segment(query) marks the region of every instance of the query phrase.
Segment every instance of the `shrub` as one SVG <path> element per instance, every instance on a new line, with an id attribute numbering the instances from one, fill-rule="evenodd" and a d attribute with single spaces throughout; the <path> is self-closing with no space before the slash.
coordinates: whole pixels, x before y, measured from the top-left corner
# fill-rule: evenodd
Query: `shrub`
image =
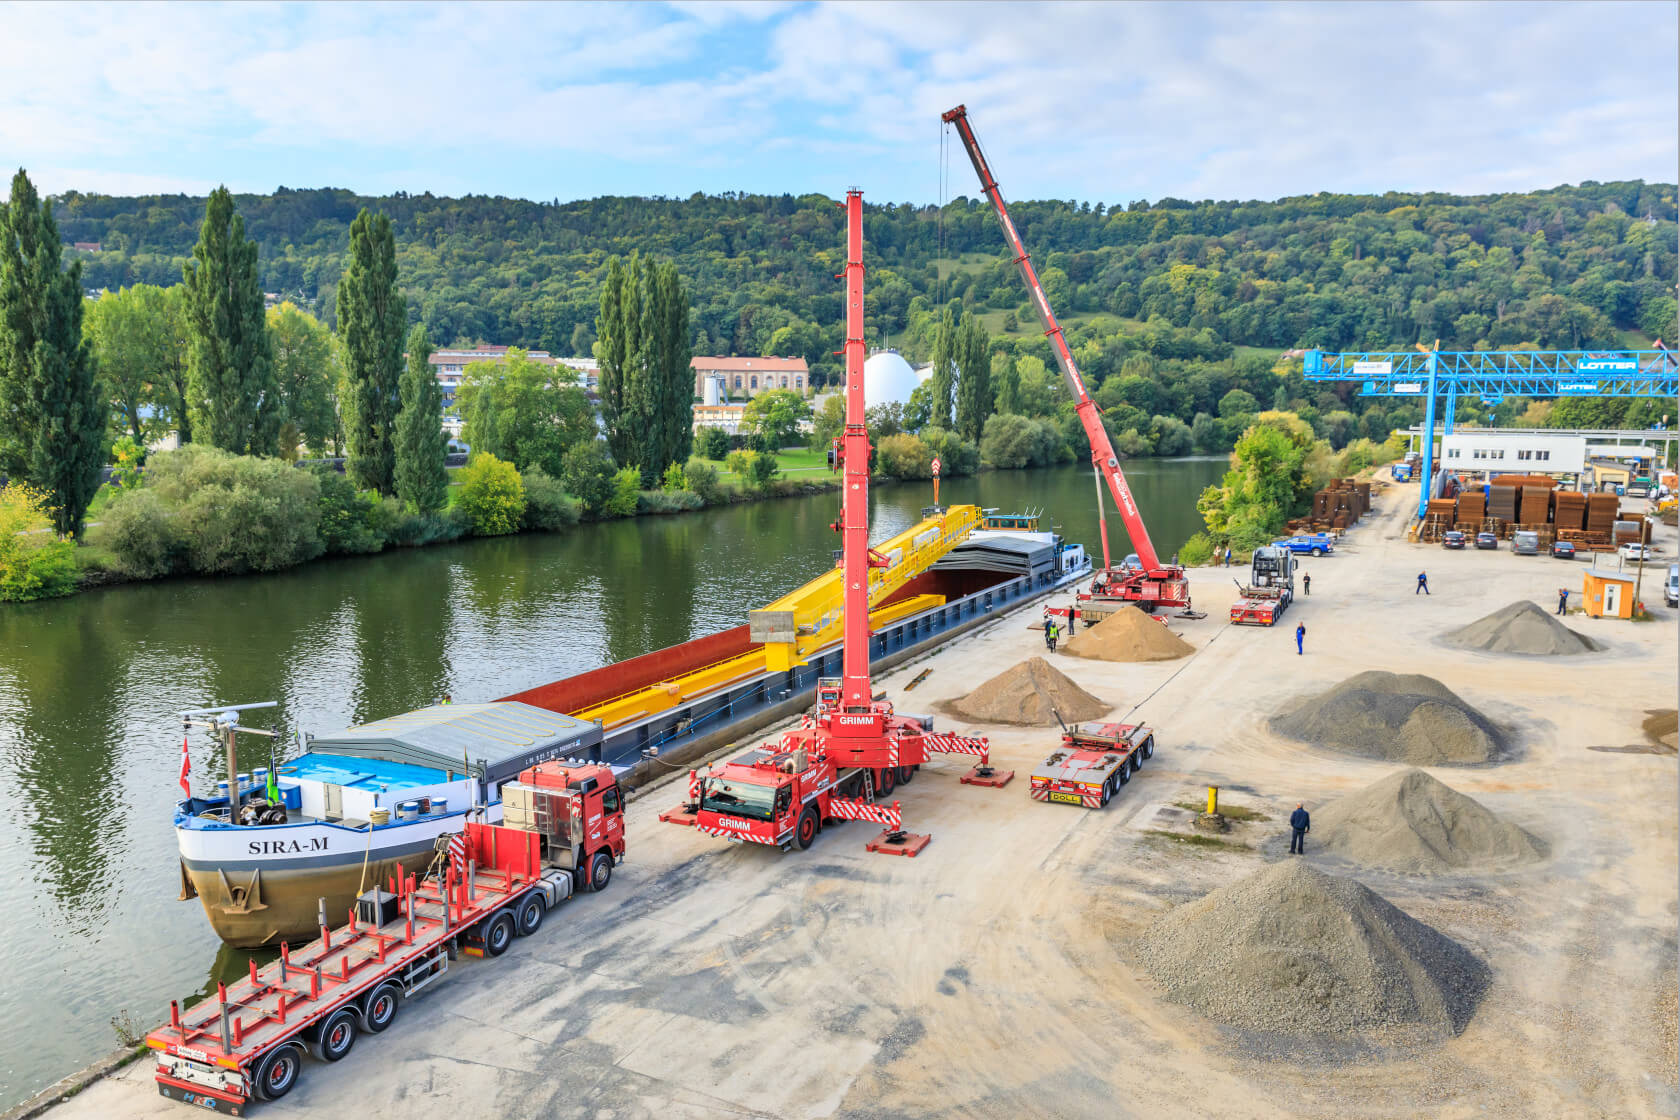
<path id="1" fill-rule="evenodd" d="M 1123 458 L 1134 458 L 1148 456 L 1152 450 L 1152 446 L 1148 438 L 1140 433 L 1136 428 L 1127 428 L 1112 439 L 1113 448 Z"/>
<path id="2" fill-rule="evenodd" d="M 1186 566 L 1197 566 L 1209 563 L 1214 554 L 1215 544 L 1205 532 L 1197 532 L 1183 545 L 1178 554 L 1181 563 Z"/>
<path id="3" fill-rule="evenodd" d="M 673 462 L 666 469 L 662 477 L 660 489 L 667 491 L 685 491 L 690 489 L 684 468 L 681 464 Z"/>
<path id="4" fill-rule="evenodd" d="M 206 445 L 190 444 L 175 451 L 153 455 L 148 462 L 143 490 L 153 491 L 164 506 L 174 511 L 173 530 L 188 569 L 199 573 L 222 574 L 278 570 L 319 556 L 320 484 L 316 476 L 275 459 L 239 456 Z"/>
<path id="5" fill-rule="evenodd" d="M 318 531 L 325 554 L 360 554 L 378 552 L 384 548 L 392 518 L 379 508 L 382 504 L 375 495 L 358 491 L 350 480 L 322 463 L 308 468 L 316 476 L 320 490 Z"/>
<path id="6" fill-rule="evenodd" d="M 624 467 L 613 476 L 611 497 L 607 500 L 604 510 L 605 515 L 613 517 L 625 517 L 632 516 L 638 511 L 641 476 L 639 469 L 634 467 Z"/>
<path id="7" fill-rule="evenodd" d="M 381 503 L 381 511 L 394 503 L 396 516 L 386 531 L 387 540 L 392 546 L 413 547 L 458 540 L 470 531 L 471 523 L 462 511 L 454 508 L 434 513 L 421 513 L 410 510 L 395 498 L 389 498 Z"/>
<path id="8" fill-rule="evenodd" d="M 144 449 L 137 445 L 131 436 L 125 435 L 114 443 L 112 450 L 112 472 L 110 482 L 114 489 L 123 490 L 137 489 L 142 480 L 142 465 L 145 455 Z"/>
<path id="9" fill-rule="evenodd" d="M 751 485 L 762 492 L 768 490 L 778 477 L 780 470 L 778 462 L 773 455 L 765 453 L 755 455 L 749 466 L 748 479 Z"/>
<path id="10" fill-rule="evenodd" d="M 898 479 L 931 479 L 931 452 L 919 436 L 906 433 L 900 433 L 883 437 L 876 450 L 876 469 L 882 475 Z"/>
<path id="11" fill-rule="evenodd" d="M 728 453 L 725 462 L 725 469 L 735 474 L 743 480 L 746 480 L 751 470 L 751 465 L 758 453 L 752 450 L 736 450 Z"/>
<path id="12" fill-rule="evenodd" d="M 1164 457 L 1177 457 L 1191 454 L 1193 447 L 1193 439 L 1190 426 L 1175 417 L 1160 415 L 1156 415 L 1151 422 L 1151 433 L 1156 455 Z"/>
<path id="13" fill-rule="evenodd" d="M 512 464 L 485 452 L 476 453 L 459 475 L 460 488 L 455 505 L 470 524 L 474 534 L 482 536 L 499 535 L 515 532 L 519 528 L 526 506 L 526 499 L 519 473 Z"/>
<path id="14" fill-rule="evenodd" d="M 920 432 L 920 437 L 932 456 L 941 459 L 941 477 L 948 477 L 972 475 L 978 471 L 980 458 L 978 445 L 963 438 L 955 432 L 935 427 L 929 427 Z"/>
<path id="15" fill-rule="evenodd" d="M 576 444 L 563 455 L 561 478 L 565 491 L 578 499 L 591 516 L 601 517 L 614 493 L 614 463 L 604 443 L 598 440 Z"/>
<path id="16" fill-rule="evenodd" d="M 173 523 L 173 513 L 153 490 L 142 489 L 122 494 L 112 502 L 101 515 L 100 524 L 90 530 L 91 541 L 110 553 L 113 570 L 132 579 L 150 579 L 164 576 L 175 570 L 183 558 L 184 549 Z"/>
<path id="17" fill-rule="evenodd" d="M 725 500 L 725 493 L 719 479 L 718 471 L 710 462 L 697 458 L 690 458 L 685 470 L 690 489 L 699 496 L 705 505 L 714 505 Z"/>
<path id="18" fill-rule="evenodd" d="M 565 493 L 562 483 L 534 467 L 520 475 L 527 501 L 521 526 L 527 530 L 554 531 L 566 529 L 578 523 L 581 512 L 581 503 Z"/>
<path id="19" fill-rule="evenodd" d="M 987 419 L 983 432 L 980 448 L 981 457 L 996 468 L 1007 469 L 1042 466 L 1055 461 L 1059 453 L 1061 442 L 1055 430 L 1044 421 L 1013 414 L 995 414 Z"/>
<path id="20" fill-rule="evenodd" d="M 672 513 L 699 510 L 704 504 L 698 494 L 685 490 L 660 490 L 658 491 L 639 491 L 638 496 L 637 512 L 646 513 Z"/>
<path id="21" fill-rule="evenodd" d="M 26 601 L 69 594 L 75 590 L 80 574 L 73 541 L 58 539 L 52 530 L 53 521 L 45 492 L 21 482 L 12 482 L 0 489 L 0 601 Z"/>
<path id="22" fill-rule="evenodd" d="M 708 460 L 721 461 L 727 456 L 730 450 L 730 440 L 728 434 L 720 427 L 703 427 L 695 439 L 696 455 Z"/>

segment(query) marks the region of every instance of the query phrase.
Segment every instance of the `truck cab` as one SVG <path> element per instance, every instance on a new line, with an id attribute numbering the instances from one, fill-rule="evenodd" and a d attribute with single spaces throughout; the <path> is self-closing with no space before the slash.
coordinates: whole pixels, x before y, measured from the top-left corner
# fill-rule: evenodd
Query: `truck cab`
<path id="1" fill-rule="evenodd" d="M 834 764 L 804 748 L 784 749 L 765 747 L 749 751 L 700 778 L 694 826 L 732 842 L 749 842 L 788 847 L 808 848 L 821 827 L 828 796 L 836 790 L 837 776 Z"/>
<path id="2" fill-rule="evenodd" d="M 539 854 L 544 865 L 573 871 L 578 881 L 594 890 L 605 889 L 615 865 L 622 860 L 625 852 L 623 793 L 611 768 L 602 764 L 552 761 L 530 767 L 502 787 L 504 826 L 539 834 Z"/>

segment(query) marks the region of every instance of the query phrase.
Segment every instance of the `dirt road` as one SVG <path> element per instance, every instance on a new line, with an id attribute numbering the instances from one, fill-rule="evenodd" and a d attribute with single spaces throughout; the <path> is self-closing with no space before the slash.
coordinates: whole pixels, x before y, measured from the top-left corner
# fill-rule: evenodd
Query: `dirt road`
<path id="1" fill-rule="evenodd" d="M 630 808 L 630 859 L 605 895 L 581 897 L 498 961 L 468 961 L 338 1066 L 310 1065 L 294 1093 L 259 1116 L 393 1115 L 404 1107 L 460 1116 L 696 1117 L 1675 1116 L 1676 758 L 1637 750 L 1644 709 L 1675 705 L 1676 613 L 1660 606 L 1660 577 L 1677 544 L 1668 528 L 1645 594 L 1658 623 L 1569 621 L 1610 648 L 1589 657 L 1530 659 L 1469 653 L 1439 644 L 1437 636 L 1523 596 L 1551 606 L 1561 583 L 1579 589 L 1582 563 L 1411 545 L 1399 538 L 1408 487 L 1394 489 L 1335 556 L 1303 561 L 1314 587 L 1275 630 L 1228 627 L 1229 571 L 1195 572 L 1195 601 L 1210 617 L 1174 626 L 1198 651 L 1183 661 L 1123 666 L 1057 656 L 1060 671 L 1159 728 L 1158 754 L 1104 812 L 1031 802 L 1024 775 L 1053 742 L 1046 732 L 985 726 L 998 760 L 1023 772 L 1003 791 L 958 785 L 959 761 L 932 763 L 900 794 L 908 826 L 935 838 L 917 860 L 867 854 L 868 825 L 829 828 L 806 854 L 740 847 L 655 821 L 677 789 L 652 790 Z M 1426 879 L 1359 873 L 1366 885 L 1470 947 L 1493 968 L 1493 989 L 1461 1037 L 1404 1053 L 1235 1035 L 1159 999 L 1130 959 L 1129 938 L 1159 913 L 1282 857 L 1286 811 L 1369 784 L 1393 768 L 1278 739 L 1265 721 L 1284 701 L 1369 668 L 1430 674 L 1518 731 L 1519 756 L 1498 766 L 1432 772 L 1549 842 L 1547 861 L 1514 874 Z M 881 681 L 903 710 L 928 710 L 1043 648 L 1017 614 Z M 189 1114 L 158 1097 L 144 1061 L 54 1109 L 53 1117 Z M 1196 847 L 1171 837 L 1209 784 L 1272 820 L 1236 826 L 1228 847 Z M 1428 570 L 1432 596 L 1413 595 L 1418 569 Z M 1294 623 L 1307 625 L 1306 655 L 1295 654 Z M 933 673 L 910 694 L 900 688 L 926 668 Z"/>

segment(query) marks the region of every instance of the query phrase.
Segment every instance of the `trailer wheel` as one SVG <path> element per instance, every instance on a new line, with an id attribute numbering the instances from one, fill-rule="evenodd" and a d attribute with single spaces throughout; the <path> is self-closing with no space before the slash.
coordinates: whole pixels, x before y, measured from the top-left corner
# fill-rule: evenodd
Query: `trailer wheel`
<path id="1" fill-rule="evenodd" d="M 607 852 L 601 851 L 592 856 L 588 865 L 588 879 L 589 889 L 594 892 L 604 891 L 610 882 L 612 874 L 612 859 Z"/>
<path id="2" fill-rule="evenodd" d="M 519 936 L 528 936 L 538 931 L 543 923 L 546 911 L 542 898 L 534 893 L 526 898 L 518 907 L 516 923 L 516 931 Z"/>
<path id="3" fill-rule="evenodd" d="M 914 766 L 900 766 L 897 771 L 897 785 L 902 786 L 907 785 L 913 780 L 916 770 Z"/>
<path id="4" fill-rule="evenodd" d="M 1106 807 L 1112 795 L 1112 777 L 1103 783 L 1100 794 L 1099 807 Z"/>
<path id="5" fill-rule="evenodd" d="M 1143 759 L 1141 753 L 1137 751 L 1133 751 L 1129 756 L 1129 760 L 1130 770 L 1134 773 L 1141 769 Z"/>
<path id="6" fill-rule="evenodd" d="M 802 809 L 796 824 L 795 837 L 796 846 L 801 850 L 806 850 L 814 843 L 820 824 L 818 810 L 814 804 L 809 804 Z"/>
<path id="7" fill-rule="evenodd" d="M 302 1060 L 301 1049 L 295 1044 L 286 1044 L 271 1050 L 259 1063 L 254 1074 L 254 1088 L 260 1098 L 271 1101 L 278 1100 L 291 1091 L 301 1076 Z"/>
<path id="8" fill-rule="evenodd" d="M 1131 768 L 1127 761 L 1123 760 L 1114 777 L 1117 792 L 1119 786 L 1126 784 L 1130 780 Z"/>
<path id="9" fill-rule="evenodd" d="M 505 953 L 513 940 L 515 927 L 513 914 L 505 910 L 498 913 L 488 920 L 484 928 L 483 938 L 485 956 L 490 957 L 497 957 Z"/>
<path id="10" fill-rule="evenodd" d="M 1143 748 L 1143 757 L 1150 758 L 1153 756 L 1154 746 L 1153 736 L 1151 734 L 1145 741 Z"/>
<path id="11" fill-rule="evenodd" d="M 356 1014 L 349 1007 L 342 1007 L 329 1015 L 322 1023 L 316 1035 L 313 1048 L 316 1057 L 325 1062 L 336 1062 L 348 1055 L 357 1037 L 358 1025 Z"/>
<path id="12" fill-rule="evenodd" d="M 891 795 L 896 786 L 896 768 L 886 767 L 878 771 L 875 776 L 875 794 L 877 798 L 883 798 Z"/>
<path id="13" fill-rule="evenodd" d="M 402 985 L 394 983 L 385 983 L 376 988 L 367 996 L 363 1005 L 362 1022 L 363 1029 L 370 1033 L 379 1033 L 389 1027 L 397 1015 L 403 995 Z"/>

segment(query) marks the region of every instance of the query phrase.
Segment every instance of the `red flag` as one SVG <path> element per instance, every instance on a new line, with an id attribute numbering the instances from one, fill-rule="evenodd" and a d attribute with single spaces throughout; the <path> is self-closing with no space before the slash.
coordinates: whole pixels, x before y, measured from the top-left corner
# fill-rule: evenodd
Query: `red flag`
<path id="1" fill-rule="evenodd" d="M 188 749 L 188 741 L 186 736 L 183 736 L 183 744 L 182 757 L 179 778 L 179 782 L 185 794 L 191 798 L 191 791 L 189 782 L 190 768 L 190 755 Z"/>

